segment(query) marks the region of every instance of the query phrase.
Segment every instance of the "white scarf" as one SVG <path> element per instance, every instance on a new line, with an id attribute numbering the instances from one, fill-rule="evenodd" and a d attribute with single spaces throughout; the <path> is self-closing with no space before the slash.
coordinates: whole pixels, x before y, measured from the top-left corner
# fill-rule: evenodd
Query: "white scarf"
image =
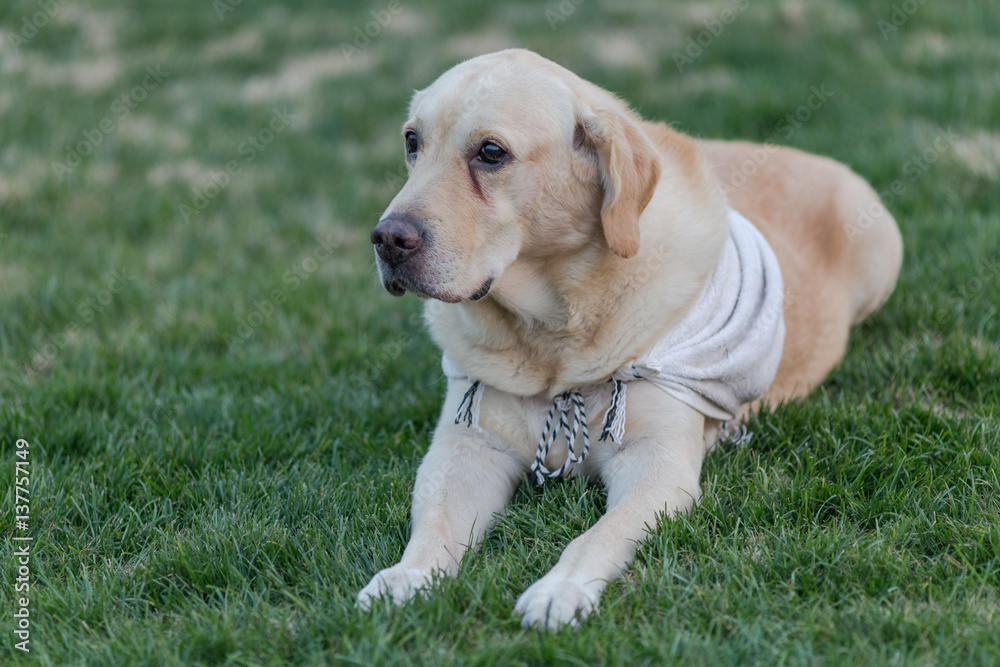
<path id="1" fill-rule="evenodd" d="M 773 382 L 781 358 L 785 332 L 783 308 L 784 291 L 780 267 L 770 246 L 753 224 L 733 209 L 727 210 L 730 233 L 721 256 L 703 292 L 686 316 L 646 353 L 618 368 L 609 380 L 613 385 L 611 404 L 605 416 L 602 437 L 620 442 L 624 434 L 625 406 L 625 383 L 645 379 L 708 417 L 730 422 L 738 418 L 742 406 L 760 398 Z M 557 396 L 551 406 L 532 469 L 534 483 L 541 484 L 546 477 L 562 477 L 572 464 L 584 460 L 590 447 L 587 421 L 580 389 Z M 465 379 L 472 383 L 460 406 L 455 422 L 478 428 L 479 406 L 484 386 L 455 365 L 445 353 L 442 360 L 443 371 L 451 379 Z M 560 432 L 568 439 L 567 461 L 554 472 L 545 467 L 544 458 Z M 582 452 L 576 452 L 577 434 L 583 432 Z"/>

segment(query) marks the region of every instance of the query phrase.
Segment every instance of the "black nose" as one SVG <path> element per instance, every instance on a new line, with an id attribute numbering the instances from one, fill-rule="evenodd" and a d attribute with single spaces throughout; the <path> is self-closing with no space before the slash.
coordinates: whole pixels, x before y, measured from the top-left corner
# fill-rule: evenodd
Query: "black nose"
<path id="1" fill-rule="evenodd" d="M 393 214 L 380 221 L 374 229 L 371 235 L 371 241 L 375 245 L 377 254 L 385 261 L 392 265 L 399 264 L 405 261 L 417 252 L 423 246 L 423 228 L 411 216 L 403 214 Z"/>

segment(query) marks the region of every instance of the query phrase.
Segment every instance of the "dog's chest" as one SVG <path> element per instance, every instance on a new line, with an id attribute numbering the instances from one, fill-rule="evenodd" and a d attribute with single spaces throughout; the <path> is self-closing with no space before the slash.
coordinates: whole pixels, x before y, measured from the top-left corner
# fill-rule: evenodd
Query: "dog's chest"
<path id="1" fill-rule="evenodd" d="M 559 468 L 567 458 L 569 436 L 575 440 L 578 455 L 584 439 L 588 439 L 590 452 L 596 452 L 606 447 L 618 447 L 617 443 L 600 440 L 612 395 L 612 383 L 602 383 L 581 388 L 578 395 L 583 399 L 581 419 L 577 418 L 570 398 L 551 398 L 545 395 L 537 395 L 521 399 L 523 414 L 523 445 L 537 451 L 539 444 L 549 441 L 548 451 L 544 458 L 545 466 L 553 470 Z M 570 468 L 572 475 L 586 471 L 581 464 Z"/>

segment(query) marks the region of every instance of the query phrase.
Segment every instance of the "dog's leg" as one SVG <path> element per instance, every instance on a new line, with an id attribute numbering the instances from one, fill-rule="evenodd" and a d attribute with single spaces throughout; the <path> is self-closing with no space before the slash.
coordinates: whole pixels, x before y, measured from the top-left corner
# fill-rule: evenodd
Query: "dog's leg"
<path id="1" fill-rule="evenodd" d="M 644 538 L 661 513 L 671 514 L 689 509 L 700 497 L 699 474 L 706 449 L 704 438 L 704 417 L 656 388 L 635 383 L 629 389 L 627 431 L 624 446 L 595 448 L 591 453 L 608 490 L 608 511 L 592 528 L 571 542 L 553 569 L 524 592 L 517 601 L 515 611 L 522 616 L 522 626 L 537 625 L 555 629 L 564 624 L 576 625 L 595 608 L 608 581 L 617 578 L 632 559 L 638 542 Z"/>
<path id="2" fill-rule="evenodd" d="M 430 584 L 434 573 L 449 576 L 456 576 L 460 561 L 467 548 L 476 546 L 510 499 L 530 460 L 528 452 L 513 452 L 497 434 L 454 424 L 455 414 L 467 384 L 450 382 L 444 408 L 430 447 L 418 470 L 413 497 L 411 538 L 399 563 L 377 573 L 358 595 L 358 607 L 369 609 L 373 598 L 387 596 L 400 605 Z M 490 392 L 495 400 L 506 400 L 490 390 L 483 402 L 484 414 Z"/>

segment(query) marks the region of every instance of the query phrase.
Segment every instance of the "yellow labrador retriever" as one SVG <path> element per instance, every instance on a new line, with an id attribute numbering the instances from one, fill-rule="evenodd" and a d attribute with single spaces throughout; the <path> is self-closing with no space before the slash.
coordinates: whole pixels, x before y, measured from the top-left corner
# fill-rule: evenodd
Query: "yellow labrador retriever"
<path id="1" fill-rule="evenodd" d="M 554 568 L 520 595 L 515 608 L 525 625 L 575 625 L 594 609 L 606 584 L 621 573 L 657 517 L 687 510 L 700 499 L 699 476 L 704 456 L 721 437 L 741 437 L 739 419 L 762 402 L 772 405 L 807 394 L 843 356 L 850 328 L 882 304 L 894 289 L 903 250 L 897 225 L 866 182 L 839 163 L 792 149 L 713 141 L 698 142 L 660 123 L 645 122 L 613 95 L 530 51 L 506 50 L 462 62 L 413 97 L 402 135 L 410 177 L 372 233 L 382 285 L 394 296 L 410 291 L 428 299 L 424 314 L 433 337 L 443 350 L 448 385 L 443 412 L 415 482 L 412 535 L 400 563 L 377 573 L 357 598 L 363 608 L 382 595 L 402 604 L 441 576 L 455 576 L 465 550 L 478 545 L 525 475 L 534 483 L 573 473 L 599 477 L 607 489 L 607 512 L 594 526 L 569 544 Z"/>

